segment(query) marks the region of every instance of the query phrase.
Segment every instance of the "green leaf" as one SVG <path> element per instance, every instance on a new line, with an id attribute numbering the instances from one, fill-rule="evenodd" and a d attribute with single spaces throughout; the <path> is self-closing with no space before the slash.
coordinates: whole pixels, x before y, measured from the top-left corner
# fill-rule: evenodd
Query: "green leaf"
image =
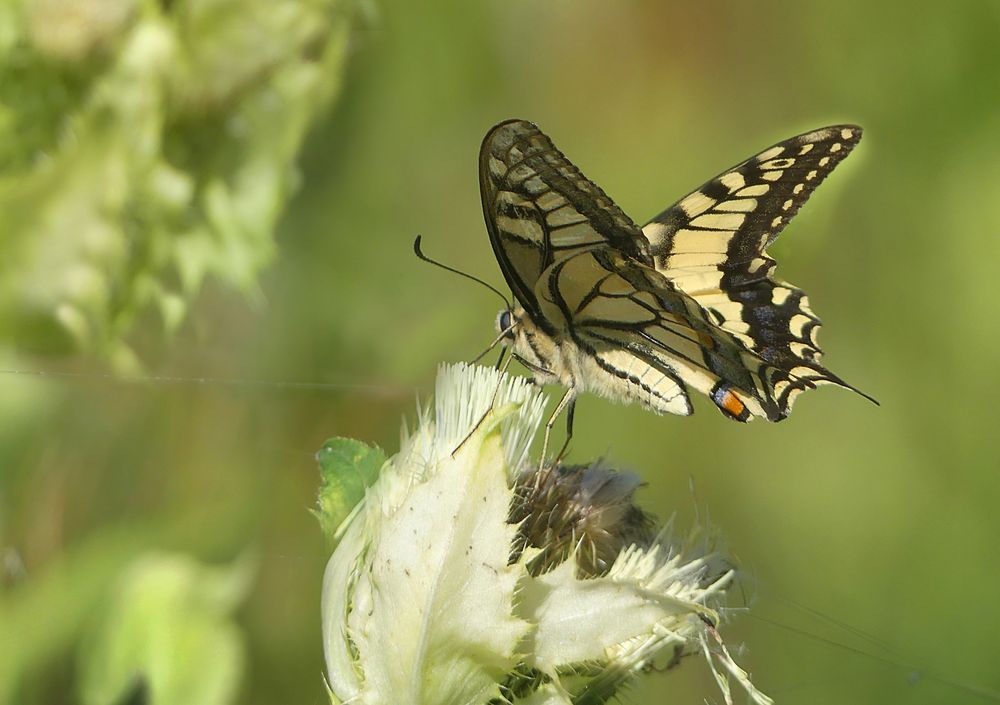
<path id="1" fill-rule="evenodd" d="M 328 440 L 315 456 L 320 466 L 321 484 L 318 500 L 318 509 L 314 511 L 326 536 L 333 538 L 338 528 L 364 496 L 366 489 L 373 484 L 386 460 L 385 453 L 376 446 L 369 446 L 359 441 L 346 438 L 333 438 Z"/>

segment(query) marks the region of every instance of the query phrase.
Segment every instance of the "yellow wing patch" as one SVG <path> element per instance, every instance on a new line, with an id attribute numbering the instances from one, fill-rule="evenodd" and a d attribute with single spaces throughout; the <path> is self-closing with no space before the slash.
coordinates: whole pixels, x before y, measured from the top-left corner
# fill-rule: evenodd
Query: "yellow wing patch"
<path id="1" fill-rule="evenodd" d="M 799 392 L 823 383 L 850 386 L 821 366 L 816 335 L 820 324 L 802 290 L 770 278 L 775 263 L 764 251 L 831 170 L 854 148 L 861 136 L 860 128 L 846 124 L 809 132 L 774 145 L 707 182 L 639 229 L 599 187 L 585 177 L 534 124 L 514 119 L 497 125 L 485 136 L 480 157 L 480 179 L 484 213 L 491 242 L 504 275 L 523 311 L 518 313 L 521 332 L 508 336 L 516 352 L 545 381 L 558 381 L 577 391 L 588 390 L 619 401 L 636 402 L 662 413 L 691 414 L 687 388 L 706 394 L 727 417 L 742 422 L 759 415 L 775 422 L 786 415 Z"/>

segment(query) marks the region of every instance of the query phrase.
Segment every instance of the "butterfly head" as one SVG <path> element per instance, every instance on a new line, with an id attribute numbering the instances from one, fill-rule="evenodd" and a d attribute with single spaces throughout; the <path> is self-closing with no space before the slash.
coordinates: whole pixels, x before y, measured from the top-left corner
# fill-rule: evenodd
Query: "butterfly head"
<path id="1" fill-rule="evenodd" d="M 517 307 L 501 310 L 497 316 L 495 324 L 500 343 L 511 350 L 514 357 L 531 371 L 537 384 L 544 384 L 559 380 L 558 370 L 562 368 L 558 347 L 551 337 L 541 331 L 522 307 Z"/>

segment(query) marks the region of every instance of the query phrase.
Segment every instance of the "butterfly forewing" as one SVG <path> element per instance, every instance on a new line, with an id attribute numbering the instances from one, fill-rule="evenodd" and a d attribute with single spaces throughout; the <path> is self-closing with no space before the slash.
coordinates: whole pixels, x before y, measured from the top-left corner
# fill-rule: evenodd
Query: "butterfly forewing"
<path id="1" fill-rule="evenodd" d="M 806 295 L 798 288 L 770 277 L 775 263 L 764 251 L 834 167 L 848 155 L 861 138 L 862 128 L 852 125 L 837 125 L 798 135 L 773 146 L 717 176 L 643 226 L 657 269 L 704 307 L 715 323 L 776 368 L 766 379 L 766 386 L 784 415 L 799 391 L 828 382 L 848 386 L 818 363 L 822 353 L 816 340 L 821 321 L 811 312 Z"/>
<path id="2" fill-rule="evenodd" d="M 805 133 L 776 144 L 714 178 L 661 213 L 643 227 L 642 232 L 648 240 L 657 268 L 665 272 L 673 272 L 672 280 L 683 279 L 688 269 L 712 268 L 723 271 L 738 271 L 760 278 L 766 275 L 774 263 L 761 257 L 765 247 L 773 241 L 815 189 L 860 140 L 862 129 L 852 125 L 839 125 Z"/>
<path id="3" fill-rule="evenodd" d="M 558 259 L 595 245 L 609 245 L 640 260 L 650 262 L 647 242 L 637 226 L 603 191 L 584 176 L 533 123 L 521 120 L 511 120 L 496 125 L 485 137 L 480 154 L 480 183 L 484 214 L 492 245 L 505 277 L 519 302 L 534 316 L 542 316 L 533 289 L 543 271 Z"/>

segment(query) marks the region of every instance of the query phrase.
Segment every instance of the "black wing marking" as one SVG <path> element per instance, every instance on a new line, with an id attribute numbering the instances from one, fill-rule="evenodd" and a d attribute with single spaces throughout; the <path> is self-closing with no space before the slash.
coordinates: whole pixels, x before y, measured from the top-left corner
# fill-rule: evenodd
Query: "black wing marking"
<path id="1" fill-rule="evenodd" d="M 768 394 L 775 402 L 782 417 L 787 415 L 798 392 L 822 384 L 837 384 L 861 393 L 818 363 L 822 354 L 816 338 L 821 323 L 809 307 L 807 296 L 794 286 L 770 278 L 775 262 L 764 252 L 816 188 L 861 139 L 862 128 L 852 125 L 839 125 L 808 132 L 777 144 L 719 175 L 679 201 L 642 227 L 658 270 L 705 308 L 714 323 L 728 332 L 769 365 L 763 376 Z"/>
<path id="2" fill-rule="evenodd" d="M 551 333 L 534 293 L 535 284 L 544 270 L 557 260 L 593 246 L 609 246 L 630 257 L 652 264 L 647 242 L 636 225 L 602 190 L 583 175 L 534 124 L 523 120 L 509 120 L 496 125 L 485 137 L 480 151 L 479 174 L 484 216 L 492 245 L 504 276 L 514 295 L 536 323 Z"/>
<path id="3" fill-rule="evenodd" d="M 709 396 L 727 416 L 744 422 L 757 415 L 775 421 L 783 416 L 766 380 L 778 371 L 708 319 L 705 310 L 657 271 L 605 247 L 590 250 L 555 262 L 538 284 L 538 296 L 550 318 L 563 317 L 565 328 L 580 351 L 594 361 L 605 378 L 588 381 L 590 388 L 612 398 L 637 401 L 657 411 L 686 415 L 692 410 L 684 389 L 686 385 Z"/>
<path id="4" fill-rule="evenodd" d="M 763 251 L 780 233 L 816 188 L 859 142 L 862 134 L 861 128 L 853 125 L 837 125 L 802 134 L 779 143 L 717 176 L 654 218 L 642 228 L 643 235 L 648 239 L 657 268 L 664 272 L 709 267 L 727 271 L 742 270 L 744 274 L 758 279 L 766 277 L 773 265 L 773 261 L 763 257 Z"/>

